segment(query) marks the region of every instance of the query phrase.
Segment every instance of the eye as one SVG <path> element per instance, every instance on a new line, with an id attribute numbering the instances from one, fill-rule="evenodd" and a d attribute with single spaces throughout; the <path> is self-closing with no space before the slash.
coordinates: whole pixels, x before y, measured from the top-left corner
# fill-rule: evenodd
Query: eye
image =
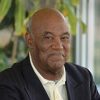
<path id="1" fill-rule="evenodd" d="M 43 39 L 48 41 L 49 39 L 49 41 L 53 40 L 53 36 L 51 32 L 44 32 L 43 37 Z"/>
<path id="2" fill-rule="evenodd" d="M 44 36 L 45 39 L 52 40 L 54 38 L 51 36 Z"/>
<path id="3" fill-rule="evenodd" d="M 69 40 L 70 38 L 70 36 L 69 35 L 65 35 L 61 37 L 61 40 Z"/>

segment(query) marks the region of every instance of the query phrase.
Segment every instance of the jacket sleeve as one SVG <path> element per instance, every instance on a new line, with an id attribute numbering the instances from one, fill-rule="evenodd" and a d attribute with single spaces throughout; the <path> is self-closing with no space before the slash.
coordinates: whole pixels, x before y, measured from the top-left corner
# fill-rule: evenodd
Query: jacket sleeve
<path id="1" fill-rule="evenodd" d="M 99 94 L 96 86 L 94 80 L 93 82 L 93 78 L 90 72 L 91 71 L 87 71 L 89 72 L 90 80 L 90 84 L 91 96 L 91 100 L 100 100 L 100 94 Z"/>
<path id="2" fill-rule="evenodd" d="M 4 85 L 0 84 L 0 100 L 20 100 L 19 96 L 20 98 L 20 96 L 18 92 L 19 91 L 17 91 L 12 87 L 14 86 L 9 85 L 5 84 L 7 85 L 2 84 Z"/>
<path id="3" fill-rule="evenodd" d="M 16 77 L 15 75 L 17 74 L 13 72 L 12 74 L 8 69 L 6 72 L 6 70 L 2 72 L 0 72 L 0 100 L 24 100 L 19 98 L 21 98 L 21 93 L 19 89 L 17 84 Z"/>

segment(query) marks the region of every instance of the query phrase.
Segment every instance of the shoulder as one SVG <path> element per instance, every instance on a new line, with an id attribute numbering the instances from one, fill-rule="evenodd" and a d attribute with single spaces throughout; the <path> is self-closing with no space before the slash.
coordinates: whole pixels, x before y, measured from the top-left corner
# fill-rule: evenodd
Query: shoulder
<path id="1" fill-rule="evenodd" d="M 23 61 L 13 64 L 12 67 L 5 70 L 1 72 L 0 73 L 0 97 L 1 99 L 0 100 L 2 99 L 3 100 L 12 100 L 12 98 L 16 98 L 14 99 L 19 100 L 21 98 L 26 98 L 27 96 L 25 90 L 26 86 L 25 81 L 23 75 L 23 68 L 25 67 L 26 63 L 24 60 Z"/>
<path id="2" fill-rule="evenodd" d="M 90 93 L 92 99 L 95 100 L 100 100 L 100 95 L 99 94 L 96 86 L 91 73 L 88 69 L 79 65 L 66 63 L 65 66 L 66 71 L 67 75 L 68 82 L 69 82 L 75 86 L 79 86 L 77 87 L 81 86 L 81 88 L 79 92 L 83 91 L 84 89 L 84 95 L 86 92 L 86 96 L 88 93 L 88 97 Z"/>
<path id="3" fill-rule="evenodd" d="M 17 84 L 15 85 L 20 84 L 18 83 L 22 81 L 19 81 L 23 79 L 21 78 L 22 76 L 22 72 L 23 68 L 24 64 L 23 66 L 24 61 L 25 60 L 18 62 L 14 64 L 9 68 L 1 72 L 0 73 L 0 85 L 5 84 L 6 85 L 10 85 Z"/>
<path id="4" fill-rule="evenodd" d="M 5 70 L 1 72 L 0 73 L 0 84 L 3 83 L 8 83 L 9 85 L 9 81 L 10 83 L 12 79 L 13 83 L 17 78 L 19 75 L 21 68 L 19 68 L 19 65 L 21 64 L 17 63 L 12 66 L 12 67 Z"/>
<path id="5" fill-rule="evenodd" d="M 9 78 L 13 80 L 14 79 L 17 77 L 19 77 L 20 73 L 21 74 L 24 67 L 30 64 L 29 59 L 29 57 L 26 57 L 26 58 L 20 61 L 15 63 L 9 68 L 1 72 L 0 73 L 0 80 L 5 78 L 8 79 L 9 79 Z"/>
<path id="6" fill-rule="evenodd" d="M 75 64 L 70 63 L 66 63 L 65 66 L 65 68 L 69 75 L 70 75 L 76 79 L 78 79 L 79 81 L 79 79 L 83 81 L 85 81 L 90 80 L 88 81 L 92 80 L 92 75 L 90 71 L 88 71 L 90 70 L 82 66 Z"/>
<path id="7" fill-rule="evenodd" d="M 65 65 L 65 69 L 69 71 L 71 71 L 78 72 L 83 74 L 90 73 L 90 72 L 87 68 L 76 64 L 70 63 L 66 63 Z"/>

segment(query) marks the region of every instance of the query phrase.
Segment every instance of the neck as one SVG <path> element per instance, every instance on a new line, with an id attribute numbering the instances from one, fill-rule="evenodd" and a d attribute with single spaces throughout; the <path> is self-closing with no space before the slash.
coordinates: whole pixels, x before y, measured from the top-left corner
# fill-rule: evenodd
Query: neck
<path id="1" fill-rule="evenodd" d="M 62 76 L 64 72 L 64 70 L 62 69 L 59 71 L 52 72 L 50 71 L 44 71 L 40 69 L 40 70 L 37 71 L 46 79 L 49 80 L 53 80 L 53 81 L 61 79 Z"/>

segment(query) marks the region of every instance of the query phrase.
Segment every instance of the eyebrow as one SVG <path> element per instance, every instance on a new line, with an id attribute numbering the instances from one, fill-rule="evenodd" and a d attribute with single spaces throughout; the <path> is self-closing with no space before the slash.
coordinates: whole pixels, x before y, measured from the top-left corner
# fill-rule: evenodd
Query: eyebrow
<path id="1" fill-rule="evenodd" d="M 66 32 L 61 35 L 69 35 L 70 37 L 70 33 L 68 32 Z"/>
<path id="2" fill-rule="evenodd" d="M 50 35 L 54 35 L 52 32 L 46 31 L 42 33 L 42 36 L 50 34 Z M 60 35 L 66 35 L 70 36 L 70 33 L 68 32 L 66 32 Z"/>
<path id="3" fill-rule="evenodd" d="M 53 35 L 53 33 L 48 31 L 46 31 L 42 33 L 43 36 L 46 35 L 50 34 Z"/>

